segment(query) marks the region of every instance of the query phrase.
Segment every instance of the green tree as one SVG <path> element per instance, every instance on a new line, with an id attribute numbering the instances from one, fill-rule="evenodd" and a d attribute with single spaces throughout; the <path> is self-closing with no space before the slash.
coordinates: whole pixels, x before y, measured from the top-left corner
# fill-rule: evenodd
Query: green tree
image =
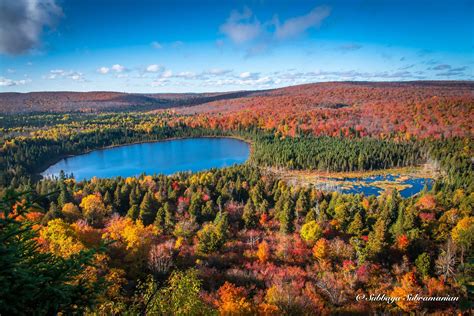
<path id="1" fill-rule="evenodd" d="M 154 222 L 156 215 L 156 204 L 153 197 L 151 193 L 147 192 L 144 197 L 140 205 L 139 217 L 142 221 L 145 226 L 152 224 Z"/>
<path id="2" fill-rule="evenodd" d="M 357 212 L 354 217 L 353 221 L 350 224 L 348 228 L 348 233 L 353 235 L 360 236 L 362 233 L 364 226 L 360 212 Z"/>
<path id="3" fill-rule="evenodd" d="M 66 314 L 83 314 L 86 308 L 93 306 L 96 298 L 103 290 L 101 280 L 93 281 L 80 277 L 84 270 L 91 265 L 94 254 L 94 250 L 84 251 L 73 255 L 66 259 L 54 255 L 50 253 L 40 251 L 36 241 L 37 233 L 30 222 L 17 220 L 17 217 L 37 209 L 28 195 L 21 196 L 12 192 L 7 192 L 0 203 L 3 217 L 0 217 L 0 315 L 55 315 L 59 313 Z M 27 203 L 18 204 L 20 197 L 26 199 Z M 15 213 L 12 214 L 13 204 L 17 204 Z"/>
<path id="4" fill-rule="evenodd" d="M 138 219 L 140 212 L 140 208 L 137 204 L 133 204 L 128 211 L 127 214 L 128 217 L 135 221 L 137 219 Z"/>
<path id="5" fill-rule="evenodd" d="M 417 269 L 418 272 L 424 277 L 429 276 L 429 273 L 431 269 L 431 262 L 430 255 L 427 253 L 425 252 L 420 255 L 419 255 L 415 261 L 415 265 Z"/>
<path id="6" fill-rule="evenodd" d="M 226 213 L 219 212 L 215 219 L 213 223 L 209 223 L 205 224 L 201 230 L 197 234 L 198 241 L 197 248 L 198 252 L 204 254 L 208 254 L 216 251 L 222 248 L 225 243 L 227 239 L 228 221 Z"/>
<path id="7" fill-rule="evenodd" d="M 174 213 L 169 202 L 165 202 L 163 207 L 165 215 L 164 216 L 164 224 L 167 231 L 172 231 L 175 225 L 175 218 Z"/>
<path id="8" fill-rule="evenodd" d="M 300 234 L 301 238 L 307 242 L 308 243 L 313 244 L 321 237 L 323 232 L 320 226 L 317 222 L 313 220 L 305 224 L 301 227 Z"/>
<path id="9" fill-rule="evenodd" d="M 72 198 L 70 193 L 67 188 L 63 180 L 63 182 L 60 183 L 60 192 L 57 200 L 59 208 L 62 208 L 67 203 L 72 202 Z"/>
<path id="10" fill-rule="evenodd" d="M 190 206 L 189 204 L 188 212 L 196 221 L 197 222 L 201 222 L 202 220 L 202 198 L 201 193 L 197 192 L 191 196 Z"/>
<path id="11" fill-rule="evenodd" d="M 137 309 L 144 315 L 162 315 L 191 316 L 217 315 L 216 311 L 204 304 L 200 296 L 201 286 L 201 282 L 198 277 L 196 270 L 188 270 L 186 271 L 176 271 L 169 277 L 167 286 L 163 288 L 159 288 L 157 282 L 150 277 L 145 283 L 140 286 L 140 291 L 136 298 L 139 303 Z M 138 310 L 133 310 L 130 314 L 137 314 Z"/>
<path id="12" fill-rule="evenodd" d="M 246 228 L 250 229 L 256 227 L 258 223 L 258 217 L 253 203 L 251 199 L 248 199 L 247 202 L 244 207 L 242 218 L 244 222 Z"/>
<path id="13" fill-rule="evenodd" d="M 369 233 L 369 239 L 367 245 L 368 253 L 373 257 L 375 257 L 382 253 L 387 245 L 386 240 L 386 223 L 383 218 L 379 218 L 374 225 L 373 231 Z"/>
<path id="14" fill-rule="evenodd" d="M 56 203 L 52 202 L 51 201 L 50 207 L 48 211 L 45 215 L 42 220 L 42 224 L 45 225 L 51 220 L 62 217 L 62 214 L 59 209 Z"/>
<path id="15" fill-rule="evenodd" d="M 466 217 L 461 219 L 453 229 L 451 235 L 453 240 L 456 245 L 460 247 L 461 251 L 461 264 L 464 264 L 464 253 L 472 248 L 474 241 L 474 217 Z"/>
<path id="16" fill-rule="evenodd" d="M 279 200 L 281 208 L 278 214 L 279 219 L 280 223 L 280 232 L 287 234 L 294 232 L 294 224 L 295 216 L 294 205 L 293 201 L 287 192 L 281 195 Z"/>
<path id="17" fill-rule="evenodd" d="M 300 189 L 297 201 L 296 202 L 295 210 L 298 217 L 300 217 L 305 216 L 309 209 L 309 203 L 307 193 L 304 189 Z"/>

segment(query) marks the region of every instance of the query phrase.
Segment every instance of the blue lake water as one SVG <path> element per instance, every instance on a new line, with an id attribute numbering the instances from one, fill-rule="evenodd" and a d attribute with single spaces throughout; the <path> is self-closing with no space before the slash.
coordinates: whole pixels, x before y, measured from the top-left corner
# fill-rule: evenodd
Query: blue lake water
<path id="1" fill-rule="evenodd" d="M 176 173 L 189 171 L 193 172 L 216 168 L 225 167 L 244 163 L 249 157 L 250 149 L 248 144 L 240 140 L 229 138 L 207 138 L 203 137 L 136 144 L 98 150 L 85 154 L 66 158 L 51 166 L 41 174 L 46 177 L 58 176 L 62 169 L 68 175 L 72 174 L 77 180 L 89 179 L 93 177 L 106 178 L 119 176 L 126 177 L 139 175 L 143 173 L 148 174 L 164 174 L 168 175 Z"/>
<path id="2" fill-rule="evenodd" d="M 343 193 L 348 193 L 352 194 L 357 193 L 363 193 L 367 196 L 374 195 L 380 195 L 383 191 L 382 189 L 372 184 L 378 181 L 382 181 L 397 182 L 401 184 L 406 184 L 410 186 L 400 191 L 400 195 L 404 198 L 410 197 L 418 193 L 423 190 L 425 186 L 430 190 L 433 184 L 433 180 L 429 178 L 425 178 L 411 177 L 404 180 L 399 180 L 400 175 L 396 174 L 388 174 L 386 175 L 378 175 L 361 178 L 345 178 L 344 181 L 353 185 L 349 188 L 342 188 L 340 191 Z M 363 185 L 357 184 L 351 184 L 355 182 L 364 184 Z"/>

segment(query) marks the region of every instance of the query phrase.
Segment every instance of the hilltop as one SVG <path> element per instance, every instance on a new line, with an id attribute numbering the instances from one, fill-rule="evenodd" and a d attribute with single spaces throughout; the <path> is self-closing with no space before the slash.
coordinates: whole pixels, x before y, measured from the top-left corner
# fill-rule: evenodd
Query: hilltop
<path id="1" fill-rule="evenodd" d="M 458 81 L 416 81 L 414 82 L 332 82 L 307 84 L 267 90 L 200 93 L 130 93 L 101 91 L 83 92 L 60 92 L 0 93 L 0 113 L 57 112 L 91 112 L 165 109 L 176 107 L 185 107 L 181 111 L 188 114 L 192 113 L 232 111 L 255 106 L 259 107 L 266 106 L 260 101 L 273 102 L 271 106 L 293 106 L 338 108 L 348 106 L 357 106 L 379 101 L 403 103 L 435 97 L 458 97 L 473 98 L 474 82 Z"/>

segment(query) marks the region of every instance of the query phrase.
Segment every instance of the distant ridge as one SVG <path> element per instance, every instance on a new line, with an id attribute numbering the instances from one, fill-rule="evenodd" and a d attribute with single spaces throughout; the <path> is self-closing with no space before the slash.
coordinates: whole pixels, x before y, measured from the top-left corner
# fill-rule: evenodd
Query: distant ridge
<path id="1" fill-rule="evenodd" d="M 244 98 L 271 96 L 305 97 L 311 97 L 313 103 L 316 98 L 317 104 L 325 105 L 336 108 L 344 107 L 348 104 L 363 102 L 360 98 L 364 96 L 368 99 L 375 98 L 394 97 L 390 92 L 402 93 L 401 89 L 408 95 L 420 95 L 425 97 L 436 96 L 458 96 L 473 97 L 474 81 L 411 81 L 409 82 L 330 82 L 306 84 L 267 90 L 223 92 L 219 93 L 160 93 L 156 94 L 144 93 L 130 93 L 98 91 L 92 92 L 60 92 L 0 93 L 0 113 L 6 114 L 40 112 L 97 112 L 120 111 L 146 111 L 182 107 L 192 107 L 200 105 L 196 110 L 201 113 L 208 103 Z M 372 91 L 373 95 L 366 95 L 368 87 Z M 185 112 L 192 112 L 192 108 Z"/>

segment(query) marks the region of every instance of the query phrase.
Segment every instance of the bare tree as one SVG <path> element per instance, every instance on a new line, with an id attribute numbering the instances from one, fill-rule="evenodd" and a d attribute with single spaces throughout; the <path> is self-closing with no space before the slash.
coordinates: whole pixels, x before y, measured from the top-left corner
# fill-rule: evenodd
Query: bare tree
<path id="1" fill-rule="evenodd" d="M 164 275 L 168 273 L 173 264 L 172 241 L 170 241 L 160 244 L 154 245 L 150 250 L 148 258 L 148 266 L 151 271 L 156 275 Z"/>
<path id="2" fill-rule="evenodd" d="M 436 269 L 437 274 L 443 277 L 444 282 L 449 278 L 454 276 L 455 273 L 457 260 L 456 259 L 456 247 L 450 238 L 446 244 L 443 250 L 442 250 L 435 263 Z"/>

